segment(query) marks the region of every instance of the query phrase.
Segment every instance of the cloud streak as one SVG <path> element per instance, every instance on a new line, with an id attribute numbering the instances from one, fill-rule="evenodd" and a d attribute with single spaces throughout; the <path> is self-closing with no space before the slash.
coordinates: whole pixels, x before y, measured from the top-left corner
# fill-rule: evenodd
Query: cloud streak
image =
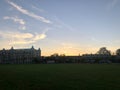
<path id="1" fill-rule="evenodd" d="M 38 41 L 38 40 L 46 38 L 46 34 L 42 33 L 44 34 L 37 34 L 33 39 L 33 41 Z"/>
<path id="2" fill-rule="evenodd" d="M 23 45 L 30 44 L 38 42 L 38 41 L 46 38 L 46 35 L 44 33 L 38 34 L 27 33 L 15 32 L 4 31 L 0 31 L 0 35 L 1 39 L 8 40 L 10 45 Z"/>
<path id="3" fill-rule="evenodd" d="M 44 10 L 37 7 L 33 5 L 32 4 L 32 8 L 40 12 L 46 12 Z"/>
<path id="4" fill-rule="evenodd" d="M 107 9 L 110 10 L 112 8 L 114 8 L 118 1 L 119 0 L 112 0 L 112 2 L 111 2 L 107 5 Z"/>
<path id="5" fill-rule="evenodd" d="M 17 17 L 12 17 L 6 16 L 2 19 L 9 20 L 7 19 L 13 20 L 13 21 L 22 25 L 25 25 L 26 22 L 24 20 Z"/>
<path id="6" fill-rule="evenodd" d="M 23 33 L 17 32 L 13 32 L 5 31 L 7 32 L 1 31 L 0 32 L 0 36 L 4 38 L 10 38 L 23 39 L 32 38 L 34 36 L 32 34 L 28 33 Z"/>
<path id="7" fill-rule="evenodd" d="M 24 14 L 37 20 L 41 21 L 45 23 L 50 23 L 48 24 L 53 23 L 51 21 L 41 16 L 37 15 L 32 12 L 27 11 L 29 10 L 24 9 L 20 6 L 16 4 L 15 3 L 8 0 L 7 2 L 13 7 L 17 10 L 23 14 Z"/>
<path id="8" fill-rule="evenodd" d="M 5 16 L 2 18 L 5 20 L 11 20 L 15 22 L 16 23 L 20 24 L 20 25 L 19 29 L 26 30 L 26 25 L 25 27 L 26 22 L 22 19 L 17 17 L 18 16 L 13 17 Z"/>
<path id="9" fill-rule="evenodd" d="M 118 0 L 113 0 L 111 4 L 112 8 L 113 7 L 117 4 Z"/>

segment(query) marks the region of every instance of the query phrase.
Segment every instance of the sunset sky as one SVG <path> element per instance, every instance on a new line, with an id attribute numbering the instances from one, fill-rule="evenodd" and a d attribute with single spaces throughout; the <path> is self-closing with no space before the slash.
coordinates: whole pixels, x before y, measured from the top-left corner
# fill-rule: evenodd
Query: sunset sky
<path id="1" fill-rule="evenodd" d="M 111 52 L 115 52 L 116 49 L 120 48 L 120 0 L 0 0 L 0 49 L 4 48 L 9 49 L 13 46 L 15 48 L 32 48 L 32 44 L 36 49 L 40 47 L 42 51 L 42 55 L 46 56 L 55 53 L 70 55 L 77 55 L 85 53 L 95 53 L 102 47 L 107 47 L 107 49 L 113 51 Z"/>

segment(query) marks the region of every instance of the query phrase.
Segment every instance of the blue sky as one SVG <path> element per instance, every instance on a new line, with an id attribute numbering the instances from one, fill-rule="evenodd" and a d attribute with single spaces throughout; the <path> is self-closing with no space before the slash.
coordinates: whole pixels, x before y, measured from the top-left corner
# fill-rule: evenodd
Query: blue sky
<path id="1" fill-rule="evenodd" d="M 4 48 L 9 49 L 13 46 L 15 48 L 30 48 L 33 44 L 35 48 L 39 48 L 40 47 L 42 51 L 42 55 L 50 55 L 54 53 L 58 53 L 61 54 L 65 53 L 67 55 L 76 55 L 86 53 L 94 53 L 98 51 L 100 47 L 106 47 L 114 53 L 116 49 L 120 48 L 120 42 L 119 38 L 120 34 L 120 1 L 118 0 L 0 0 L 0 12 L 1 10 L 0 17 L 0 49 Z"/>

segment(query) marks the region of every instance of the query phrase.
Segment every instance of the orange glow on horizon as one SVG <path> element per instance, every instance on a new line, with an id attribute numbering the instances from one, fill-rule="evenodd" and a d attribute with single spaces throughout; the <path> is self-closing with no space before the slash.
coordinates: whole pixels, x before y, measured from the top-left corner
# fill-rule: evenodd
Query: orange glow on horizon
<path id="1" fill-rule="evenodd" d="M 46 48 L 42 49 L 41 47 L 41 55 L 44 56 L 49 56 L 55 53 L 58 53 L 60 55 L 61 54 L 65 54 L 67 56 L 76 56 L 84 54 L 92 54 L 90 53 L 95 54 L 99 49 L 100 48 L 102 47 L 96 48 L 98 47 L 94 48 L 89 48 L 91 47 L 87 48 L 84 48 L 86 47 L 82 48 L 78 47 L 77 48 L 73 46 L 74 47 L 70 46 L 65 46 L 63 47 L 57 47 L 53 49 L 51 48 Z M 110 48 L 106 48 L 111 51 L 112 54 L 115 53 L 116 50 L 120 48 L 117 47 L 108 47 Z M 10 46 L 6 47 L 5 48 L 5 49 L 9 49 L 12 47 Z M 1 46 L 0 50 L 4 49 L 2 47 Z M 27 46 L 23 48 L 29 48 Z M 16 49 L 17 49 L 17 47 L 13 47 Z"/>
<path id="2" fill-rule="evenodd" d="M 67 56 L 76 56 L 84 54 L 93 54 L 98 53 L 96 52 L 100 49 L 98 48 L 91 48 L 87 49 L 85 48 L 81 49 L 71 48 L 73 49 L 68 48 L 70 49 L 66 48 L 58 48 L 60 49 L 56 49 L 50 50 L 42 51 L 42 56 L 49 56 L 55 53 L 58 53 L 60 55 L 61 54 L 65 54 Z M 110 47 L 112 48 L 106 48 L 112 52 L 110 53 L 115 53 L 115 51 L 119 48 L 114 48 Z"/>

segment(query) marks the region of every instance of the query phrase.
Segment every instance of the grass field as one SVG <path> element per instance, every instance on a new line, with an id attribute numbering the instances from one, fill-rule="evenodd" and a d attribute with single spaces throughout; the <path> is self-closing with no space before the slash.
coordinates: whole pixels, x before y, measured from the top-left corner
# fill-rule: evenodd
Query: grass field
<path id="1" fill-rule="evenodd" d="M 0 65 L 0 90 L 120 90 L 120 64 L 25 64 L 23 65 Z"/>

